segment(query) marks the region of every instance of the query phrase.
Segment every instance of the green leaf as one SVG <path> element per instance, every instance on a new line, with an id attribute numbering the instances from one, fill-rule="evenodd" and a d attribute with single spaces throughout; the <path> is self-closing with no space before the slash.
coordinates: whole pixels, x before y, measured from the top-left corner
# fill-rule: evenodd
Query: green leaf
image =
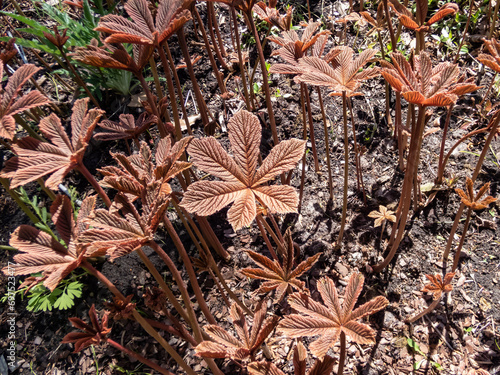
<path id="1" fill-rule="evenodd" d="M 431 361 L 431 365 L 436 368 L 436 369 L 440 371 L 444 370 L 444 369 L 439 363 Z"/>
<path id="2" fill-rule="evenodd" d="M 407 338 L 407 343 L 410 348 L 416 353 L 423 355 L 424 355 L 421 351 L 417 342 L 410 338 Z"/>
<path id="3" fill-rule="evenodd" d="M 83 285 L 78 281 L 73 281 L 67 285 L 64 291 L 60 296 L 54 303 L 54 307 L 60 310 L 65 310 L 70 308 L 74 306 L 75 302 L 74 303 L 75 298 L 81 298 Z"/>
<path id="4" fill-rule="evenodd" d="M 52 47 L 48 45 L 45 45 L 35 40 L 32 41 L 30 40 L 20 38 L 16 38 L 16 44 L 26 48 L 31 48 L 33 49 L 42 51 L 52 55 L 60 56 L 60 52 L 55 48 Z M 8 37 L 0 37 L 0 41 L 5 42 L 7 42 L 12 38 Z"/>
<path id="5" fill-rule="evenodd" d="M 40 30 L 48 32 L 51 31 L 46 27 L 32 19 L 16 14 L 2 11 L 0 11 L 0 14 L 2 14 L 13 18 L 37 30 Z"/>

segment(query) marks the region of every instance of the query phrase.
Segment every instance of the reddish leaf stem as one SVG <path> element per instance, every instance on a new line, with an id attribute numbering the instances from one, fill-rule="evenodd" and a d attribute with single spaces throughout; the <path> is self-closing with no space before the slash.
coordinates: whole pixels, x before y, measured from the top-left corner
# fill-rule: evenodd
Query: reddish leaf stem
<path id="1" fill-rule="evenodd" d="M 392 260 L 400 244 L 404 234 L 409 212 L 411 205 L 411 200 L 413 183 L 413 179 L 416 178 L 415 173 L 418 167 L 420 151 L 418 148 L 425 128 L 425 107 L 419 105 L 419 110 L 417 123 L 412 135 L 407 164 L 407 168 L 404 179 L 401 197 L 396 216 L 397 218 L 395 225 L 391 234 L 391 239 L 397 224 L 397 233 L 392 244 L 390 244 L 390 250 L 384 261 L 372 267 L 374 272 L 381 272 Z"/>
<path id="2" fill-rule="evenodd" d="M 246 79 L 245 68 L 242 56 L 240 41 L 236 12 L 234 7 L 230 7 L 230 9 L 233 25 L 234 23 L 234 31 L 236 43 L 239 65 L 240 70 L 243 89 L 247 110 L 250 111 L 256 108 L 252 108 L 250 101 L 247 85 Z"/>
<path id="3" fill-rule="evenodd" d="M 87 180 L 94 188 L 102 199 L 107 207 L 111 207 L 111 201 L 109 197 L 108 197 L 106 193 L 95 179 L 94 177 L 88 170 L 83 163 L 84 162 L 80 162 L 77 166 L 76 168 Z"/>
<path id="4" fill-rule="evenodd" d="M 343 121 L 344 143 L 344 176 L 343 199 L 343 205 L 341 223 L 339 235 L 335 246 L 338 250 L 342 245 L 342 241 L 346 223 L 347 211 L 348 187 L 348 177 L 349 173 L 348 169 L 349 163 L 349 146 L 348 139 L 347 116 L 347 100 L 346 93 L 344 90 L 342 93 L 343 115 Z"/>
<path id="5" fill-rule="evenodd" d="M 166 294 L 167 298 L 182 318 L 192 326 L 189 316 L 185 310 L 180 304 L 171 290 L 165 282 L 160 274 L 154 265 L 151 261 L 146 255 L 142 249 L 138 249 L 140 250 L 135 250 L 152 275 L 158 283 L 163 292 Z"/>
<path id="6" fill-rule="evenodd" d="M 279 261 L 279 260 L 272 246 L 264 228 L 263 223 L 265 221 L 261 214 L 259 212 L 256 217 L 256 221 L 262 236 L 267 246 L 270 253 L 274 260 Z"/>
<path id="7" fill-rule="evenodd" d="M 275 147 L 279 142 L 279 141 L 274 113 L 272 105 L 270 92 L 269 88 L 267 68 L 266 67 L 265 59 L 259 35 L 254 22 L 251 9 L 249 14 L 244 13 L 247 19 L 255 39 L 260 62 L 261 68 L 262 78 L 263 82 L 262 82 L 266 98 L 267 113 L 268 113 L 273 140 Z M 282 174 L 282 183 L 284 183 L 284 177 Z"/>
<path id="8" fill-rule="evenodd" d="M 203 312 L 207 320 L 211 324 L 217 324 L 210 311 L 203 296 L 201 289 L 198 283 L 197 278 L 195 273 L 190 259 L 181 240 L 178 235 L 169 219 L 168 219 L 167 215 L 164 215 L 163 221 L 168 234 L 170 236 L 182 259 L 188 275 L 191 285 L 201 309 Z"/>
<path id="9" fill-rule="evenodd" d="M 314 125 L 312 115 L 312 111 L 310 97 L 308 89 L 302 82 L 302 85 L 304 85 L 304 90 L 307 106 L 307 111 L 309 126 L 309 131 L 311 143 L 311 147 L 313 155 L 315 170 L 317 173 L 320 172 L 320 168 L 318 158 L 316 147 L 315 137 L 314 132 Z"/>
<path id="10" fill-rule="evenodd" d="M 433 300 L 433 301 L 427 308 L 415 316 L 410 318 L 405 321 L 408 323 L 412 323 L 423 317 L 425 315 L 433 311 L 437 306 L 441 300 L 441 298 L 437 298 L 439 299 Z"/>
<path id="11" fill-rule="evenodd" d="M 172 55 L 169 47 L 168 42 L 165 42 L 165 48 L 168 59 L 173 75 L 179 98 L 179 103 L 181 107 L 181 110 L 183 114 L 185 124 L 189 135 L 193 134 L 189 121 L 187 112 L 184 103 L 184 98 L 182 93 L 182 89 L 179 78 L 177 73 Z"/>
<path id="12" fill-rule="evenodd" d="M 208 56 L 211 63 L 213 72 L 216 77 L 221 94 L 223 94 L 227 92 L 224 82 L 222 79 L 222 75 L 217 66 L 217 64 L 214 58 L 206 32 L 203 23 L 195 6 L 194 13 L 200 26 L 200 31 L 201 29 L 203 39 L 205 43 Z M 213 39 L 214 48 L 216 52 L 218 58 L 223 68 L 229 71 L 229 69 L 225 63 L 224 59 L 220 54 L 220 52 L 215 41 L 215 37 L 213 34 L 212 28 L 209 25 L 209 29 L 211 33 L 211 36 Z M 210 2 L 208 2 L 208 6 L 210 10 L 210 5 L 214 5 Z M 210 21 L 210 14 L 208 18 Z"/>
<path id="13" fill-rule="evenodd" d="M 330 155 L 329 139 L 329 135 L 326 116 L 324 105 L 321 93 L 321 88 L 317 87 L 318 98 L 322 115 L 323 124 L 325 140 L 325 150 L 327 163 L 328 175 L 328 184 L 329 188 L 330 200 L 333 202 L 334 197 L 333 192 L 333 186 L 332 173 Z"/>
<path id="14" fill-rule="evenodd" d="M 497 111 L 493 116 L 489 128 L 489 134 L 477 163 L 475 169 L 472 179 L 473 184 L 481 170 L 485 157 L 489 149 L 489 145 L 490 145 L 497 132 L 498 127 L 500 120 L 500 111 Z M 465 203 L 461 203 L 456 215 L 452 228 L 451 228 L 448 240 L 443 256 L 443 269 L 445 269 L 450 250 L 453 243 L 454 236 L 458 227 L 460 220 L 462 214 L 465 207 Z"/>
<path id="15" fill-rule="evenodd" d="M 456 251 L 454 258 L 454 260 L 451 272 L 455 272 L 458 266 L 458 265 L 460 258 L 462 248 L 467 234 L 468 226 L 469 226 L 472 212 L 472 209 L 469 207 L 468 211 L 464 225 L 461 238 L 458 246 L 455 251 Z"/>
<path id="16" fill-rule="evenodd" d="M 121 345 L 113 340 L 108 338 L 106 341 L 108 343 L 112 346 L 126 354 L 134 358 L 143 363 L 149 367 L 165 375 L 174 375 L 173 373 L 169 371 L 162 368 L 155 363 L 150 360 L 131 350 Z"/>
<path id="17" fill-rule="evenodd" d="M 338 368 L 337 375 L 342 375 L 343 373 L 345 363 L 346 355 L 346 337 L 345 333 L 341 330 L 340 337 L 340 349 L 339 364 Z"/>
<path id="18" fill-rule="evenodd" d="M 199 111 L 202 118 L 203 125 L 206 127 L 209 123 L 208 113 L 209 111 L 204 99 L 197 81 L 191 61 L 187 46 L 184 32 L 182 27 L 177 32 L 179 44 L 181 48 L 190 77 Z M 202 26 L 200 24 L 200 29 Z"/>

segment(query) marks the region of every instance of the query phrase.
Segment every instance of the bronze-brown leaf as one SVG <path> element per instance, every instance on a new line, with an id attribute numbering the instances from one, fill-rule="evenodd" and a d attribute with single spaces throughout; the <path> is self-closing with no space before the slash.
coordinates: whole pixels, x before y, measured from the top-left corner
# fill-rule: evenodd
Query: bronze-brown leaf
<path id="1" fill-rule="evenodd" d="M 256 15 L 261 19 L 273 26 L 275 26 L 282 31 L 287 31 L 291 29 L 293 7 L 289 6 L 285 15 L 281 15 L 276 8 L 276 1 L 272 4 L 273 1 L 270 2 L 269 7 L 265 2 L 261 1 L 253 6 L 253 10 Z"/>
<path id="2" fill-rule="evenodd" d="M 135 120 L 133 114 L 121 114 L 119 117 L 119 122 L 109 121 L 111 120 L 105 120 L 99 123 L 98 126 L 107 131 L 98 133 L 93 137 L 96 139 L 110 141 L 108 140 L 131 139 L 136 138 L 150 127 L 149 126 L 157 121 L 156 116 L 148 115 L 145 111 Z"/>
<path id="3" fill-rule="evenodd" d="M 326 61 L 318 57 L 304 57 L 299 61 L 299 65 L 302 69 L 303 73 L 295 77 L 295 81 L 316 86 L 324 86 L 329 87 L 332 91 L 329 95 L 341 96 L 344 91 L 347 97 L 362 95 L 362 93 L 357 91 L 363 81 L 375 77 L 379 74 L 378 68 L 370 68 L 359 71 L 375 54 L 376 50 L 367 49 L 360 53 L 358 57 L 353 60 L 354 51 L 349 47 L 342 46 L 334 49 L 334 57 L 326 59 L 331 61 L 331 65 Z"/>
<path id="4" fill-rule="evenodd" d="M 130 253 L 138 249 L 152 240 L 159 224 L 162 219 L 168 204 L 168 197 L 164 195 L 159 194 L 159 188 L 157 185 L 155 189 L 147 190 L 151 197 L 142 201 L 143 205 L 142 216 L 124 194 L 120 193 L 116 195 L 114 201 L 109 210 L 101 209 L 96 210 L 89 216 L 88 223 L 93 227 L 83 232 L 79 238 L 79 242 L 83 245 L 91 252 L 105 252 L 113 260 L 119 257 Z M 151 201 L 149 205 L 145 202 Z"/>
<path id="5" fill-rule="evenodd" d="M 131 56 L 121 44 L 115 44 L 113 45 L 105 43 L 102 47 L 98 47 L 98 41 L 93 39 L 90 45 L 84 48 L 77 48 L 71 56 L 76 60 L 92 66 L 103 68 L 117 69 L 130 71 L 137 76 L 140 76 L 144 67 L 148 62 L 154 50 L 154 46 L 150 45 L 142 45 L 136 46 L 133 50 L 133 56 Z"/>
<path id="6" fill-rule="evenodd" d="M 23 85 L 36 73 L 41 69 L 32 64 L 25 64 L 15 71 L 9 79 L 7 84 L 4 90 L 0 90 L 0 137 L 13 140 L 16 130 L 14 115 L 29 109 L 41 106 L 50 102 L 48 98 L 43 95 L 37 90 L 33 90 L 16 100 Z M 0 83 L 3 79 L 4 67 L 3 62 L 0 62 Z"/>
<path id="7" fill-rule="evenodd" d="M 276 185 L 263 185 L 278 175 L 293 168 L 301 158 L 305 150 L 305 141 L 293 139 L 282 142 L 272 149 L 270 153 L 259 168 L 257 168 L 261 133 L 261 126 L 256 116 L 242 110 L 235 115 L 229 122 L 228 131 L 234 158 L 230 157 L 227 153 L 213 137 L 192 140 L 188 150 L 194 165 L 206 172 L 224 181 L 198 181 L 190 185 L 184 196 L 181 204 L 187 211 L 203 216 L 208 216 L 233 203 L 228 212 L 228 219 L 235 230 L 250 225 L 256 216 L 257 212 L 256 200 L 271 212 L 278 213 L 296 212 L 298 204 L 298 197 L 295 189 L 290 186 Z"/>
<path id="8" fill-rule="evenodd" d="M 446 16 L 455 14 L 459 9 L 458 5 L 454 3 L 445 3 L 426 23 L 425 20 L 427 18 L 428 8 L 427 0 L 416 0 L 418 17 L 414 16 L 410 10 L 403 5 L 397 0 L 389 0 L 390 5 L 395 11 L 399 18 L 399 20 L 405 27 L 418 32 L 428 32 L 431 25 L 437 22 Z"/>
<path id="9" fill-rule="evenodd" d="M 479 88 L 468 81 L 463 81 L 463 77 L 459 77 L 459 70 L 456 64 L 452 64 L 448 62 L 440 63 L 432 69 L 432 63 L 430 57 L 426 52 L 422 51 L 419 55 L 414 57 L 414 69 L 402 54 L 398 53 L 391 53 L 392 64 L 381 60 L 382 67 L 380 72 L 389 84 L 397 91 L 401 92 L 403 97 L 409 102 L 415 104 L 425 106 L 448 106 L 455 103 L 461 95 L 475 91 Z"/>
<path id="10" fill-rule="evenodd" d="M 159 3 L 155 21 L 154 21 L 146 0 L 129 0 L 125 5 L 125 9 L 132 20 L 116 15 L 111 14 L 102 17 L 98 26 L 95 30 L 107 33 L 111 35 L 106 38 L 105 42 L 110 44 L 119 43 L 128 43 L 142 45 L 153 45 L 157 47 L 161 45 L 174 33 L 182 27 L 185 23 L 191 19 L 190 11 L 183 9 L 184 4 L 184 0 L 160 0 Z"/>
<path id="11" fill-rule="evenodd" d="M 485 40 L 484 42 L 488 50 L 489 54 L 481 53 L 477 59 L 483 64 L 487 66 L 496 72 L 500 74 L 500 44 L 495 38 L 490 40 Z"/>
<path id="12" fill-rule="evenodd" d="M 160 187 L 159 193 L 163 195 L 169 195 L 171 191 L 169 181 L 179 173 L 191 167 L 191 163 L 179 161 L 179 159 L 193 137 L 186 137 L 177 142 L 172 146 L 170 138 L 165 137 L 161 139 L 158 143 L 153 161 L 151 149 L 145 142 L 141 142 L 139 153 L 128 156 L 120 153 L 112 154 L 113 158 L 117 161 L 119 167 L 109 166 L 99 169 L 99 172 L 105 176 L 103 180 L 103 186 L 113 188 L 123 193 L 131 200 L 141 198 L 146 205 L 152 202 L 146 202 L 149 195 L 147 187 L 158 183 Z"/>
<path id="13" fill-rule="evenodd" d="M 385 207 L 385 206 L 381 205 L 379 207 L 379 211 L 372 211 L 367 215 L 371 218 L 375 218 L 374 227 L 376 227 L 381 226 L 383 222 L 388 220 L 394 223 L 396 220 L 396 216 L 395 216 L 393 211 L 389 210 Z"/>
<path id="14" fill-rule="evenodd" d="M 433 293 L 433 300 L 437 300 L 441 297 L 443 293 L 451 292 L 453 288 L 451 282 L 455 274 L 454 272 L 452 273 L 447 273 L 443 280 L 439 274 L 433 275 L 425 275 L 430 282 L 429 284 L 426 284 L 422 290 L 424 292 Z"/>
<path id="15" fill-rule="evenodd" d="M 334 282 L 329 277 L 324 277 L 319 280 L 317 287 L 325 304 L 314 301 L 309 295 L 302 293 L 293 293 L 288 299 L 289 305 L 303 315 L 291 314 L 281 321 L 277 330 L 289 337 L 322 336 L 309 346 L 312 353 L 320 359 L 324 357 L 329 349 L 334 346 L 342 332 L 356 342 L 360 344 L 366 344 L 373 343 L 375 339 L 375 332 L 367 325 L 356 321 L 364 317 L 374 313 L 386 307 L 388 302 L 385 297 L 379 296 L 361 306 L 356 309 L 354 307 L 363 287 L 364 277 L 358 273 L 353 273 L 350 278 L 344 296 L 343 304 L 341 305 Z"/>
<path id="16" fill-rule="evenodd" d="M 203 357 L 214 358 L 230 358 L 234 360 L 245 360 L 253 357 L 256 351 L 277 325 L 278 319 L 275 315 L 266 319 L 265 318 L 267 310 L 265 301 L 261 301 L 256 308 L 251 329 L 248 328 L 247 322 L 242 310 L 236 304 L 232 304 L 230 313 L 233 324 L 239 338 L 236 338 L 230 333 L 216 325 L 208 325 L 203 328 L 214 341 L 202 341 L 195 349 L 196 355 Z"/>
<path id="17" fill-rule="evenodd" d="M 288 228 L 284 236 L 285 242 L 284 247 L 284 251 L 279 252 L 281 255 L 281 265 L 277 260 L 272 261 L 268 258 L 247 249 L 247 253 L 250 257 L 261 269 L 254 269 L 246 268 L 241 271 L 243 274 L 251 278 L 266 280 L 256 292 L 259 293 L 265 293 L 276 290 L 274 299 L 275 303 L 279 303 L 287 292 L 291 292 L 292 288 L 299 291 L 303 291 L 305 283 L 297 279 L 305 272 L 308 271 L 319 258 L 322 253 L 318 253 L 302 262 L 294 268 L 294 247 L 290 228 Z"/>
<path id="18" fill-rule="evenodd" d="M 72 332 L 68 334 L 63 338 L 62 343 L 75 343 L 75 348 L 74 352 L 76 353 L 91 345 L 98 345 L 103 342 L 106 342 L 107 334 L 112 330 L 108 326 L 108 313 L 104 313 L 100 323 L 94 306 L 93 304 L 89 311 L 89 315 L 91 324 L 87 324 L 82 320 L 78 318 L 68 318 L 74 327 L 79 329 L 84 332 Z"/>
<path id="19" fill-rule="evenodd" d="M 482 198 L 489 190 L 490 184 L 489 182 L 485 184 L 481 187 L 476 195 L 474 195 L 473 185 L 473 181 L 468 177 L 466 179 L 466 192 L 459 188 L 455 189 L 457 193 L 461 198 L 462 203 L 468 207 L 473 210 L 481 210 L 486 208 L 491 203 L 496 201 L 498 199 L 491 196 L 487 196 Z"/>
<path id="20" fill-rule="evenodd" d="M 95 109 L 87 110 L 89 98 L 77 100 L 73 107 L 73 114 L 71 118 L 71 141 L 59 118 L 54 113 L 40 121 L 39 127 L 42 134 L 50 142 L 43 142 L 32 137 L 26 137 L 19 140 L 12 148 L 16 156 L 7 161 L 1 173 L 2 177 L 11 178 L 11 188 L 23 185 L 46 175 L 51 175 L 45 182 L 48 188 L 57 190 L 65 175 L 73 169 L 81 167 L 84 154 L 96 125 L 104 111 Z"/>

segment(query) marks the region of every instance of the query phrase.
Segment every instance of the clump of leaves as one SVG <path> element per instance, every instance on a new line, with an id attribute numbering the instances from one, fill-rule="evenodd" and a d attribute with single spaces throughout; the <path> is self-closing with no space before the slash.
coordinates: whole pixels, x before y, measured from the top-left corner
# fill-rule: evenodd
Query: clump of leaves
<path id="1" fill-rule="evenodd" d="M 35 74 L 41 69 L 32 64 L 26 64 L 17 69 L 9 79 L 5 89 L 0 89 L 0 137 L 13 140 L 16 130 L 15 120 L 13 116 L 26 110 L 47 104 L 51 101 L 37 90 L 33 90 L 16 100 L 23 85 Z M 0 61 L 0 83 L 3 79 L 4 69 L 4 64 Z"/>
<path id="2" fill-rule="evenodd" d="M 153 240 L 154 234 L 160 223 L 166 210 L 168 203 L 168 196 L 160 193 L 158 185 L 156 188 L 150 188 L 147 192 L 147 197 L 143 200 L 142 211 L 141 215 L 126 196 L 122 193 L 117 194 L 113 203 L 109 210 L 101 209 L 96 210 L 89 216 L 88 221 L 92 228 L 83 232 L 79 238 L 80 243 L 88 247 L 89 251 L 96 252 L 104 252 L 109 255 L 111 261 L 119 257 L 130 253 L 138 249 Z"/>
<path id="3" fill-rule="evenodd" d="M 285 242 L 284 246 L 278 247 L 278 253 L 281 257 L 281 264 L 276 260 L 272 261 L 266 257 L 249 250 L 246 251 L 250 257 L 261 269 L 254 269 L 246 268 L 241 271 L 244 275 L 252 278 L 266 280 L 255 293 L 266 293 L 276 289 L 274 302 L 279 303 L 286 293 L 290 293 L 292 288 L 300 291 L 304 291 L 305 283 L 297 279 L 311 268 L 322 253 L 318 253 L 294 267 L 294 246 L 290 228 L 288 228 L 284 235 Z"/>
<path id="4" fill-rule="evenodd" d="M 370 68 L 359 71 L 375 55 L 376 51 L 369 48 L 361 53 L 353 60 L 354 51 L 348 47 L 337 47 L 335 50 L 335 56 L 331 61 L 331 66 L 324 60 L 318 57 L 305 57 L 300 60 L 300 66 L 303 73 L 296 77 L 295 81 L 317 86 L 324 86 L 328 87 L 332 90 L 329 96 L 341 96 L 344 91 L 347 97 L 362 95 L 362 93 L 357 91 L 361 85 L 363 81 L 375 77 L 379 74 L 378 68 Z"/>
<path id="5" fill-rule="evenodd" d="M 265 319 L 267 310 L 265 301 L 261 301 L 256 308 L 253 319 L 253 323 L 250 331 L 245 317 L 241 308 L 234 304 L 231 306 L 230 315 L 239 338 L 238 339 L 228 332 L 216 325 L 208 325 L 203 328 L 214 341 L 204 341 L 198 345 L 195 349 L 197 355 L 202 357 L 213 358 L 229 358 L 240 361 L 249 359 L 255 361 L 255 352 L 274 329 L 278 321 L 278 317 L 274 315 Z"/>
<path id="6" fill-rule="evenodd" d="M 359 307 L 354 309 L 357 300 L 362 290 L 364 279 L 363 275 L 354 272 L 349 279 L 345 292 L 344 299 L 341 305 L 334 282 L 329 277 L 324 277 L 319 280 L 317 287 L 325 304 L 314 301 L 309 295 L 302 293 L 293 293 L 288 299 L 289 305 L 301 314 L 291 314 L 281 321 L 277 330 L 289 337 L 315 336 L 320 335 L 321 337 L 312 343 L 309 347 L 313 355 L 321 359 L 325 356 L 328 350 L 335 345 L 340 336 L 341 350 L 338 375 L 342 374 L 345 359 L 346 335 L 359 344 L 369 344 L 375 342 L 375 332 L 367 325 L 357 321 L 386 307 L 389 301 L 384 297 L 379 296 Z"/>
<path id="7" fill-rule="evenodd" d="M 74 327 L 79 329 L 84 332 L 71 332 L 64 337 L 62 343 L 75 343 L 75 348 L 74 352 L 76 353 L 92 345 L 97 345 L 107 341 L 107 336 L 111 330 L 108 326 L 108 313 L 105 312 L 100 322 L 93 304 L 89 311 L 90 324 L 85 323 L 83 320 L 75 317 L 69 319 L 71 323 Z"/>
<path id="8" fill-rule="evenodd" d="M 128 156 L 120 153 L 112 153 L 113 158 L 117 161 L 119 167 L 111 166 L 107 166 L 98 170 L 104 177 L 102 186 L 114 188 L 127 196 L 132 201 L 140 197 L 147 205 L 150 198 L 155 199 L 147 190 L 158 184 L 160 193 L 168 195 L 172 191 L 168 182 L 179 173 L 191 167 L 191 163 L 185 162 L 179 160 L 192 138 L 193 137 L 186 137 L 172 145 L 171 138 L 163 138 L 159 141 L 154 154 L 154 161 L 152 152 L 150 148 L 145 142 L 141 142 L 139 153 Z"/>
<path id="9" fill-rule="evenodd" d="M 113 15 L 113 14 L 102 17 L 96 30 L 110 34 L 105 41 L 107 43 L 128 43 L 142 45 L 153 45 L 157 47 L 164 43 L 169 37 L 183 26 L 191 17 L 190 12 L 182 7 L 185 0 L 160 0 L 155 20 L 154 20 L 146 0 L 129 0 L 125 5 L 125 9 L 132 19 L 132 22 L 121 16 Z"/>
<path id="10" fill-rule="evenodd" d="M 422 52 L 414 58 L 413 67 L 401 53 L 391 53 L 392 64 L 381 60 L 382 67 L 380 71 L 389 84 L 409 102 L 418 105 L 418 118 L 411 129 L 411 140 L 406 171 L 401 194 L 402 199 L 398 207 L 397 215 L 399 222 L 396 229 L 391 235 L 391 248 L 383 262 L 372 267 L 375 272 L 379 272 L 389 264 L 396 252 L 402 240 L 411 204 L 412 191 L 414 186 L 414 181 L 417 177 L 422 141 L 426 122 L 430 118 L 426 115 L 427 107 L 437 107 L 454 105 L 460 96 L 473 91 L 478 88 L 474 83 L 459 76 L 458 65 L 447 62 L 441 63 L 433 68 L 431 58 L 426 52 Z"/>
<path id="11" fill-rule="evenodd" d="M 86 249 L 77 243 L 77 239 L 86 227 L 86 220 L 95 205 L 95 197 L 90 197 L 84 200 L 80 209 L 77 221 L 75 223 L 70 199 L 66 196 L 58 195 L 51 207 L 50 212 L 57 231 L 64 244 L 50 235 L 36 228 L 23 224 L 13 232 L 9 244 L 23 253 L 14 256 L 14 260 L 17 264 L 15 268 L 15 275 L 24 275 L 42 272 L 42 278 L 32 279 L 32 283 L 36 284 L 43 280 L 43 285 L 51 291 L 55 290 L 60 281 L 66 277 L 69 273 L 79 267 L 86 257 L 101 255 L 88 253 Z M 8 269 L 4 267 L 3 272 L 7 273 Z"/>
<path id="12" fill-rule="evenodd" d="M 403 97 L 409 102 L 415 104 L 423 106 L 448 106 L 455 103 L 459 96 L 475 91 L 478 87 L 470 81 L 463 81 L 459 80 L 459 70 L 457 65 L 447 62 L 441 63 L 432 68 L 432 62 L 428 53 L 423 52 L 418 56 L 414 56 L 414 69 L 402 54 L 398 53 L 391 53 L 391 57 L 393 64 L 381 61 L 382 67 L 380 72 L 390 85 L 397 91 L 401 92 Z"/>
<path id="13" fill-rule="evenodd" d="M 425 275 L 430 282 L 429 284 L 426 284 L 422 290 L 424 292 L 432 293 L 433 297 L 433 302 L 423 311 L 417 315 L 413 317 L 406 320 L 408 323 L 412 323 L 416 321 L 425 315 L 433 311 L 439 303 L 441 299 L 443 294 L 451 292 L 453 288 L 451 282 L 455 274 L 455 272 L 445 274 L 445 276 L 443 280 L 439 274 L 433 275 Z"/>
<path id="14" fill-rule="evenodd" d="M 309 49 L 312 48 L 321 36 L 331 34 L 327 29 L 316 33 L 321 24 L 320 22 L 309 22 L 306 26 L 300 38 L 295 30 L 285 31 L 281 32 L 281 37 L 275 36 L 269 36 L 268 39 L 273 42 L 283 47 L 273 52 L 273 55 L 278 55 L 289 63 L 293 64 L 297 63 L 298 59 L 304 56 Z"/>
<path id="15" fill-rule="evenodd" d="M 235 230 L 250 225 L 257 215 L 257 206 L 255 200 L 259 202 L 261 207 L 275 213 L 297 212 L 298 197 L 294 188 L 290 186 L 278 185 L 263 185 L 276 176 L 293 168 L 301 158 L 305 150 L 305 141 L 293 139 L 284 141 L 275 146 L 259 168 L 257 168 L 261 135 L 261 126 L 256 116 L 242 110 L 235 115 L 228 123 L 228 133 L 234 156 L 233 160 L 214 138 L 196 139 L 191 142 L 188 151 L 195 166 L 204 171 L 224 181 L 198 181 L 190 185 L 184 196 L 181 204 L 187 211 L 203 216 L 211 215 L 234 201 L 228 212 L 228 219 Z"/>
<path id="16" fill-rule="evenodd" d="M 331 64 L 319 57 L 303 57 L 299 62 L 299 68 L 303 72 L 295 77 L 295 81 L 316 86 L 327 86 L 331 91 L 329 96 L 342 96 L 343 112 L 344 147 L 344 159 L 345 157 L 344 170 L 343 205 L 340 230 L 337 242 L 337 247 L 341 246 L 343 236 L 345 228 L 347 213 L 348 174 L 349 156 L 349 144 L 347 122 L 347 108 L 349 104 L 353 133 L 353 137 L 358 189 L 362 189 L 364 194 L 364 190 L 362 174 L 360 163 L 360 154 L 357 147 L 354 119 L 350 98 L 354 96 L 363 95 L 362 92 L 358 91 L 363 81 L 379 75 L 378 68 L 368 68 L 360 71 L 377 52 L 371 49 L 364 50 L 353 60 L 354 52 L 350 47 L 343 46 L 333 49 L 333 58 L 327 57 Z"/>

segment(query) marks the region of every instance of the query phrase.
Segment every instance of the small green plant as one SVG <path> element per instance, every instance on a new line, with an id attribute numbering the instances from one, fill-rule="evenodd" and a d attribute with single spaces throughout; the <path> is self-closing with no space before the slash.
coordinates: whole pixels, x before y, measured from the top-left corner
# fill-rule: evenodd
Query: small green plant
<path id="1" fill-rule="evenodd" d="M 37 228 L 49 234 L 53 237 L 56 238 L 55 234 L 54 234 L 49 225 L 50 218 L 50 214 L 48 212 L 46 207 L 39 207 L 40 201 L 39 203 L 38 198 L 35 194 L 31 199 L 25 189 L 21 186 L 18 190 L 20 197 L 21 201 L 29 206 L 34 212 L 40 221 L 34 224 L 36 228 Z"/>
<path id="2" fill-rule="evenodd" d="M 82 294 L 83 285 L 78 279 L 84 274 L 79 274 L 73 273 L 67 278 L 61 281 L 54 291 L 52 292 L 40 283 L 30 289 L 29 286 L 19 289 L 14 293 L 20 295 L 22 300 L 28 292 L 28 301 L 27 310 L 32 312 L 47 311 L 52 311 L 54 308 L 58 310 L 66 310 L 72 308 L 75 304 L 75 299 L 80 298 Z M 0 303 L 5 303 L 8 298 L 7 294 L 0 299 Z M 42 274 L 33 274 L 32 277 L 40 277 Z"/>
<path id="3" fill-rule="evenodd" d="M 408 346 L 413 352 L 422 356 L 426 357 L 426 356 L 421 350 L 417 342 L 410 338 L 407 338 L 407 342 Z M 443 371 L 443 367 L 438 363 L 431 360 L 429 362 L 432 367 L 439 371 Z M 422 365 L 427 359 L 425 358 L 415 363 L 414 364 L 414 370 L 419 370 Z"/>
<path id="4" fill-rule="evenodd" d="M 83 285 L 77 278 L 79 277 L 74 274 L 68 278 L 63 280 L 53 292 L 50 292 L 46 287 L 41 284 L 39 284 L 30 290 L 28 297 L 29 298 L 27 310 L 35 312 L 42 311 L 52 311 L 52 309 L 65 310 L 72 308 L 75 304 L 75 299 L 81 297 Z"/>
<path id="5" fill-rule="evenodd" d="M 113 366 L 113 370 L 115 370 L 122 374 L 129 375 L 147 375 L 148 373 L 149 372 L 139 371 L 141 370 L 143 366 L 142 364 L 138 364 L 133 370 L 128 370 L 116 365 Z"/>

